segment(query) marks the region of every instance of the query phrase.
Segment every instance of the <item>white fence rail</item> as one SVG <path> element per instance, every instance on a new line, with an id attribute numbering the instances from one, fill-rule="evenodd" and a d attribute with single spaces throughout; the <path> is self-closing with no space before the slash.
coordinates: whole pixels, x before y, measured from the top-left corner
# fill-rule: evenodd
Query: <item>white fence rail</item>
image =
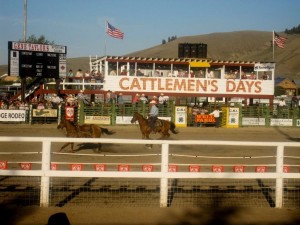
<path id="1" fill-rule="evenodd" d="M 73 171 L 51 170 L 51 145 L 54 143 L 74 142 L 97 143 L 97 139 L 89 138 L 85 139 L 69 138 L 43 137 L 0 137 L 0 142 L 31 142 L 42 143 L 42 153 L 41 168 L 36 170 L 0 170 L 0 176 L 34 176 L 41 177 L 40 190 L 40 206 L 45 207 L 49 207 L 50 177 L 70 177 L 111 178 L 156 178 L 160 179 L 160 207 L 167 207 L 168 191 L 168 179 L 172 178 L 193 179 L 205 178 L 214 179 L 272 179 L 276 180 L 275 203 L 275 207 L 280 208 L 283 206 L 283 183 L 284 179 L 300 179 L 300 173 L 284 173 L 284 153 L 286 147 L 300 147 L 300 143 L 292 142 L 253 142 L 231 141 L 208 141 L 204 140 L 198 141 L 187 140 L 183 141 L 165 140 L 110 139 L 102 138 L 100 143 L 129 144 L 134 144 L 138 145 L 145 144 L 161 145 L 161 170 L 157 172 L 143 172 L 131 171 L 127 172 L 115 171 Z M 264 173 L 248 172 L 241 173 L 233 172 L 211 173 L 213 172 L 169 172 L 168 168 L 169 164 L 169 150 L 172 145 L 192 146 L 197 145 L 207 146 L 211 145 L 216 146 L 245 146 L 274 147 L 276 150 L 276 171 Z"/>

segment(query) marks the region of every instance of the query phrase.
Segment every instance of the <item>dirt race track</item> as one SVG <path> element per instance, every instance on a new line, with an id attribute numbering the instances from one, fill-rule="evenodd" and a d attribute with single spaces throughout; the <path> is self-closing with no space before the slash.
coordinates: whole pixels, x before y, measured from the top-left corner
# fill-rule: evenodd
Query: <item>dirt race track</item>
<path id="1" fill-rule="evenodd" d="M 55 207 L 43 208 L 26 206 L 22 207 L 14 205 L 1 205 L 0 223 L 5 225 L 14 224 L 23 225 L 28 224 L 43 225 L 47 224 L 48 218 L 55 213 L 62 212 L 66 213 L 72 225 L 81 224 L 91 225 L 94 224 L 109 225 L 116 224 L 125 225 L 144 224 L 155 225 L 172 224 L 176 225 L 185 224 L 209 225 L 216 224 L 223 224 L 227 225 L 234 224 L 256 225 L 260 224 L 269 225 L 293 225 L 300 224 L 300 209 L 251 208 L 204 208 L 174 208 L 136 207 L 132 208 L 128 207 L 121 208 L 85 207 Z M 172 134 L 170 139 L 175 140 L 211 140 L 254 141 L 300 141 L 300 128 L 277 128 L 239 128 L 235 129 L 217 128 L 178 128 L 180 133 L 176 135 Z M 64 132 L 56 130 L 56 124 L 34 125 L 24 125 L 0 124 L 0 136 L 64 137 Z M 103 153 L 109 154 L 157 153 L 160 147 L 155 145 L 151 151 L 142 146 L 134 147 L 129 145 L 125 146 L 110 144 L 103 144 Z M 120 126 L 106 127 L 117 132 L 114 136 L 104 136 L 110 138 L 137 139 L 141 137 L 137 125 L 131 126 Z M 17 143 L 1 143 L 0 147 L 0 151 L 5 151 L 8 147 L 20 151 L 34 151 L 35 145 L 21 145 Z M 80 147 L 79 153 L 93 153 L 92 149 L 88 147 Z M 55 143 L 52 148 L 52 152 L 56 152 L 61 148 L 62 143 Z M 192 147 L 188 147 L 184 152 L 192 154 L 196 150 Z M 250 154 L 252 148 L 242 150 L 244 155 Z M 182 152 L 182 148 L 173 148 L 172 152 Z M 293 155 L 300 155 L 299 149 L 293 150 Z M 214 150 L 213 147 L 207 147 L 207 154 Z M 160 137 L 157 135 L 152 135 L 153 140 Z M 232 149 L 234 152 L 240 149 Z M 294 164 L 300 164 L 299 161 Z"/>

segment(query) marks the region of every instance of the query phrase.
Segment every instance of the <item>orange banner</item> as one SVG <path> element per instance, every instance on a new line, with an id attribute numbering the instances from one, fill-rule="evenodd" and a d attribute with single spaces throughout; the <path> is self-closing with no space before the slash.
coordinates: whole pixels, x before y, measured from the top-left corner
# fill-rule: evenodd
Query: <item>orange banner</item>
<path id="1" fill-rule="evenodd" d="M 198 122 L 203 123 L 215 123 L 216 121 L 215 122 L 215 117 L 212 115 L 196 115 L 195 118 L 195 122 L 200 123 Z"/>

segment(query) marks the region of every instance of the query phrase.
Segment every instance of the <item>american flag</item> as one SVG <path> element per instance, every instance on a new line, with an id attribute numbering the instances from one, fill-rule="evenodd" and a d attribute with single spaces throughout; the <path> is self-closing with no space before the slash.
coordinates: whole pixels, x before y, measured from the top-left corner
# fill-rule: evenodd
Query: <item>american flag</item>
<path id="1" fill-rule="evenodd" d="M 288 38 L 283 37 L 279 35 L 275 32 L 274 33 L 274 41 L 277 46 L 281 48 L 284 48 L 285 43 L 287 39 Z"/>
<path id="2" fill-rule="evenodd" d="M 120 39 L 123 39 L 124 37 L 124 33 L 120 30 L 111 25 L 108 21 L 107 24 L 107 28 L 106 33 L 112 37 Z"/>

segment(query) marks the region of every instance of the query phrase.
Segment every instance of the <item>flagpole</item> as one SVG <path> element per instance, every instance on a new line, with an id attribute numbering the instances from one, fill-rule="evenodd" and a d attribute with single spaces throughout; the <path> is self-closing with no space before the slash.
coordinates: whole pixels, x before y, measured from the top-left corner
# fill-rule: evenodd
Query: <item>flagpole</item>
<path id="1" fill-rule="evenodd" d="M 107 22 L 105 19 L 105 24 L 104 28 L 105 32 L 104 31 L 105 36 L 104 41 L 104 56 L 106 56 L 106 34 L 107 26 Z"/>
<path id="2" fill-rule="evenodd" d="M 274 52 L 275 46 L 274 33 L 275 31 L 273 29 L 273 35 L 272 33 L 273 38 L 272 42 L 273 50 L 273 63 L 274 61 Z"/>

